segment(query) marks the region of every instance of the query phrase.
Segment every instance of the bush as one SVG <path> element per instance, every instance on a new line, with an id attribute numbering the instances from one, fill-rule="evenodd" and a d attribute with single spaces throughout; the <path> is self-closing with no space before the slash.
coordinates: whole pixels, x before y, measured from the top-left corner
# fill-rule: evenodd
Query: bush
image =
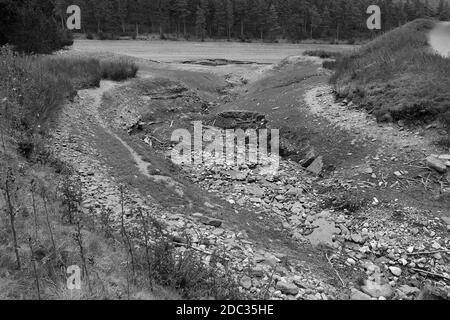
<path id="1" fill-rule="evenodd" d="M 308 56 L 315 56 L 319 57 L 323 59 L 335 59 L 341 56 L 342 56 L 342 54 L 338 52 L 329 51 L 321 50 L 310 50 L 304 52 L 303 55 Z"/>
<path id="2" fill-rule="evenodd" d="M 111 80 L 116 81 L 121 81 L 130 78 L 136 77 L 137 72 L 138 68 L 136 64 L 130 60 L 125 58 L 116 58 L 105 60 L 100 62 L 102 78 Z"/>
<path id="3" fill-rule="evenodd" d="M 322 67 L 328 69 L 332 70 L 335 69 L 336 65 L 336 62 L 334 61 L 324 61 L 322 65 Z"/>
<path id="4" fill-rule="evenodd" d="M 63 47 L 72 46 L 74 42 L 74 38 L 72 33 L 70 31 L 66 30 L 65 30 L 60 33 L 61 40 L 61 44 Z"/>
<path id="5" fill-rule="evenodd" d="M 52 0 L 25 0 L 21 1 L 3 0 L 3 4 L 9 9 L 7 22 L 0 24 L 2 37 L 0 44 L 8 43 L 14 46 L 17 51 L 28 53 L 50 53 L 72 43 L 69 37 L 59 31 L 57 22 L 53 16 L 53 12 L 54 6 Z"/>

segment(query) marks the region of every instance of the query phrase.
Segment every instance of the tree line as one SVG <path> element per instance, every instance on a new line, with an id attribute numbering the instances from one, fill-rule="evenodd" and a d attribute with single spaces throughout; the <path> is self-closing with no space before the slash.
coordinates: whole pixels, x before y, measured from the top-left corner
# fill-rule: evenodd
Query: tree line
<path id="1" fill-rule="evenodd" d="M 212 38 L 271 41 L 282 38 L 291 41 L 297 41 L 310 38 L 314 39 L 349 40 L 360 38 L 367 38 L 392 29 L 417 18 L 436 18 L 442 20 L 450 20 L 450 11 L 449 0 L 261 0 L 0 0 L 0 45 L 7 43 L 14 45 L 21 51 L 30 52 L 50 52 L 72 43 L 70 33 L 66 31 L 67 7 L 74 4 L 81 8 L 81 31 L 89 35 L 99 34 L 100 38 L 126 35 L 135 37 L 147 33 L 157 33 L 162 38 L 194 38 L 199 39 Z M 372 4 L 380 5 L 382 15 L 382 31 L 367 30 L 366 22 L 368 15 L 365 10 Z"/>
<path id="2" fill-rule="evenodd" d="M 56 9 L 63 25 L 67 4 L 76 4 L 80 6 L 82 14 L 82 26 L 84 32 L 100 33 L 105 32 L 121 34 L 159 33 L 163 38 L 167 35 L 178 37 L 215 38 L 256 39 L 269 40 L 282 38 L 294 41 L 309 38 L 321 38 L 348 39 L 361 37 L 365 38 L 373 34 L 366 26 L 368 15 L 365 10 L 374 3 L 380 6 L 382 13 L 382 31 L 390 30 L 414 19 L 427 17 L 450 20 L 449 0 L 409 0 L 405 1 L 389 0 L 225 0 L 56 0 Z"/>

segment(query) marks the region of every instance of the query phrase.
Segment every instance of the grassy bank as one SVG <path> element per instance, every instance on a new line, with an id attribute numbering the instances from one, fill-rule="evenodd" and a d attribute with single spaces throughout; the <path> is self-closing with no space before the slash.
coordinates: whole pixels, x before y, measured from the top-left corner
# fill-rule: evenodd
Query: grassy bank
<path id="1" fill-rule="evenodd" d="M 387 33 L 371 42 L 352 54 L 339 58 L 335 67 L 335 73 L 331 80 L 339 97 L 351 100 L 363 108 L 373 113 L 379 121 L 396 121 L 401 119 L 420 122 L 438 119 L 450 126 L 450 60 L 434 53 L 428 45 L 427 33 L 435 26 L 435 21 L 420 19 Z"/>
<path id="2" fill-rule="evenodd" d="M 6 131 L 17 138 L 19 143 L 24 142 L 32 143 L 32 137 L 45 131 L 48 120 L 58 114 L 58 110 L 66 100 L 74 98 L 79 90 L 99 86 L 101 79 L 122 80 L 136 76 L 137 68 L 135 64 L 127 60 L 121 59 L 110 59 L 106 61 L 92 58 L 67 56 L 24 56 L 16 54 L 8 47 L 1 47 L 0 52 L 0 112 L 2 116 L 2 125 Z"/>

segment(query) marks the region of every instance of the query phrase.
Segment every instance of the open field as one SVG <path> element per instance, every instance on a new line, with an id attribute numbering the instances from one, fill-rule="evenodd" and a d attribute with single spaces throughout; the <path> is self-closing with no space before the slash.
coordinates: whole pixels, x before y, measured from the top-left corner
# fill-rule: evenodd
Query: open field
<path id="1" fill-rule="evenodd" d="M 353 49 L 356 46 L 346 45 L 292 44 L 231 43 L 227 42 L 203 42 L 142 41 L 122 40 L 124 41 L 76 40 L 72 49 L 79 51 L 88 52 L 108 52 L 164 62 L 176 62 L 197 60 L 204 59 L 224 59 L 237 61 L 252 62 L 264 64 L 271 64 L 276 63 L 288 56 L 296 55 L 300 55 L 307 50 L 317 50 L 340 51 Z"/>

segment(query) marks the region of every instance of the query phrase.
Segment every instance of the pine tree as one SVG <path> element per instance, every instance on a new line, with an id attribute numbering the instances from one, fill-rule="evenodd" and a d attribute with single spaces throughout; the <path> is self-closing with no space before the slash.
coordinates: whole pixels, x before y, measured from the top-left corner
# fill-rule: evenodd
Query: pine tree
<path id="1" fill-rule="evenodd" d="M 176 9 L 178 18 L 181 23 L 182 23 L 183 27 L 183 33 L 184 37 L 186 37 L 187 31 L 186 27 L 187 21 L 188 15 L 189 17 L 188 5 L 187 0 L 177 0 L 176 3 Z"/>
<path id="2" fill-rule="evenodd" d="M 321 17 L 316 7 L 314 5 L 310 8 L 309 12 L 310 20 L 310 38 L 313 39 L 313 34 L 314 28 L 321 24 Z"/>
<path id="3" fill-rule="evenodd" d="M 240 38 L 243 39 L 245 38 L 245 25 L 247 17 L 247 5 L 246 0 L 235 0 L 235 15 L 236 19 L 239 23 L 240 27 Z"/>
<path id="4" fill-rule="evenodd" d="M 116 0 L 116 14 L 120 21 L 121 28 L 123 33 L 127 32 L 126 31 L 126 20 L 128 17 L 128 0 Z"/>
<path id="5" fill-rule="evenodd" d="M 206 12 L 202 5 L 200 5 L 202 4 L 198 5 L 196 15 L 196 28 L 197 36 L 201 38 L 201 41 L 204 41 L 206 33 Z"/>
<path id="6" fill-rule="evenodd" d="M 224 36 L 228 32 L 227 17 L 227 2 L 222 0 L 215 0 L 214 5 L 215 10 L 214 11 L 214 24 L 216 28 L 217 32 L 218 37 Z"/>
<path id="7" fill-rule="evenodd" d="M 227 28 L 227 36 L 229 40 L 231 39 L 232 27 L 233 29 L 234 22 L 234 18 L 233 3 L 231 0 L 227 0 L 226 5 L 227 12 L 226 16 Z"/>
<path id="8" fill-rule="evenodd" d="M 278 34 L 280 27 L 278 21 L 278 14 L 274 5 L 270 5 L 267 16 L 267 21 L 268 31 L 270 39 L 274 40 Z"/>

